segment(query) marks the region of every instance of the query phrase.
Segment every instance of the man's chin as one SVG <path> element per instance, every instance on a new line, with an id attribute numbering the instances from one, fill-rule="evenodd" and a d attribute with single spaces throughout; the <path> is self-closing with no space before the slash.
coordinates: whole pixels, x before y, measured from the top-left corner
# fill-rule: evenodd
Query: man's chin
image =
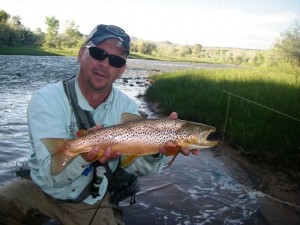
<path id="1" fill-rule="evenodd" d="M 107 85 L 107 79 L 105 78 L 98 78 L 96 79 L 90 80 L 89 85 L 91 88 L 92 89 L 96 91 L 100 91 L 104 89 L 105 89 L 105 88 Z"/>

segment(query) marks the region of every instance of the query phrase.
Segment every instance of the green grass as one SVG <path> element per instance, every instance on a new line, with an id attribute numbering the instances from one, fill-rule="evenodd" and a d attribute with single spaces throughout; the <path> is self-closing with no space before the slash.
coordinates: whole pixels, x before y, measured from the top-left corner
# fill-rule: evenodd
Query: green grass
<path id="1" fill-rule="evenodd" d="M 152 76 L 154 83 L 148 89 L 145 94 L 147 99 L 159 103 L 162 108 L 163 113 L 168 114 L 173 111 L 178 112 L 180 118 L 192 121 L 205 123 L 216 127 L 219 134 L 223 134 L 227 109 L 228 95 L 222 91 L 227 91 L 294 117 L 300 119 L 300 70 L 279 68 L 275 69 L 269 68 L 242 68 L 236 69 L 193 70 L 173 72 Z M 281 115 L 277 113 L 243 100 L 231 96 L 230 100 L 226 130 L 226 140 L 242 149 L 243 153 L 248 155 L 257 161 L 274 165 L 280 167 L 285 167 L 292 166 L 300 170 L 300 156 L 299 152 L 300 144 L 300 122 Z"/>
<path id="2" fill-rule="evenodd" d="M 62 49 L 44 48 L 43 47 L 39 48 L 30 46 L 12 47 L 4 46 L 0 45 L 0 55 L 27 55 L 46 56 L 77 56 L 78 50 L 80 49 Z"/>

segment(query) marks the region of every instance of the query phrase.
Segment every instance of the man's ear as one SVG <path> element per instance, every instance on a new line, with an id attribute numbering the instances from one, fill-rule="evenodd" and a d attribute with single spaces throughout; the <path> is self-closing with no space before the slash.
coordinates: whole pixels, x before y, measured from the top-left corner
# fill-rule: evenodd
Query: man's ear
<path id="1" fill-rule="evenodd" d="M 85 48 L 83 47 L 81 47 L 78 53 L 77 58 L 77 62 L 80 63 L 81 63 Z"/>

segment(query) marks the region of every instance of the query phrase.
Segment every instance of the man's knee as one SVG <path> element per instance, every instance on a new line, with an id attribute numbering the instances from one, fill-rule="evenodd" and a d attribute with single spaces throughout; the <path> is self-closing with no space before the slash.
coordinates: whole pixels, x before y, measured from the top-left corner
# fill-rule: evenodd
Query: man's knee
<path id="1" fill-rule="evenodd" d="M 27 204 L 27 203 L 28 202 L 17 199 L 13 198 L 0 196 L 0 225 L 22 225 L 26 224 L 35 225 L 39 225 L 43 224 L 48 221 L 49 221 L 50 218 L 42 214 L 41 213 L 37 208 L 36 210 L 36 206 L 32 203 Z"/>
<path id="2" fill-rule="evenodd" d="M 38 210 L 35 209 L 38 201 L 39 201 L 38 197 L 39 189 L 31 180 L 27 179 L 21 179 L 14 181 L 5 186 L 0 188 L 0 221 L 7 221 L 1 223 L 6 224 L 22 224 L 22 222 L 35 217 L 38 213 Z M 11 222 L 14 221 L 14 223 Z"/>
<path id="3" fill-rule="evenodd" d="M 22 221 L 24 221 L 26 216 L 26 212 L 25 214 L 24 211 L 27 210 L 23 207 L 18 203 L 17 204 L 17 200 L 12 199 L 1 196 L 0 197 L 0 224 L 6 225 L 11 224 L 22 224 Z"/>
<path id="4" fill-rule="evenodd" d="M 27 201 L 29 200 L 30 201 L 34 200 L 36 203 L 37 199 L 36 197 L 41 195 L 42 191 L 31 179 L 19 179 L 14 181 L 3 187 L 0 187 L 0 198 L 5 197 L 11 199 L 18 199 Z"/>

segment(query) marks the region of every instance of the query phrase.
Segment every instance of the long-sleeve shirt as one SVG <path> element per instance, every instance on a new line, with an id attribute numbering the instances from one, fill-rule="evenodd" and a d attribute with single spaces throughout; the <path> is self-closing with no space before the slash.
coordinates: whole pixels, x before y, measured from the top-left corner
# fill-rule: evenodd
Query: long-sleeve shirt
<path id="1" fill-rule="evenodd" d="M 27 111 L 27 115 L 29 130 L 29 135 L 31 146 L 28 158 L 31 171 L 32 180 L 47 194 L 57 199 L 66 200 L 73 200 L 77 198 L 86 186 L 90 183 L 92 176 L 91 172 L 83 176 L 83 172 L 90 164 L 79 155 L 61 172 L 56 175 L 52 175 L 50 170 L 51 156 L 47 149 L 41 141 L 42 138 L 65 138 L 67 139 L 74 138 L 73 127 L 77 131 L 77 127 L 74 114 L 64 90 L 62 82 L 49 84 L 36 92 L 32 97 L 29 103 Z M 122 113 L 126 112 L 136 114 L 138 114 L 138 106 L 135 101 L 114 87 L 106 100 L 96 108 L 91 107 L 83 95 L 76 79 L 75 84 L 75 89 L 79 105 L 83 109 L 91 112 L 96 123 L 106 127 L 119 124 Z M 165 158 L 161 157 L 155 158 L 151 156 L 138 157 L 139 158 L 126 168 L 126 171 L 135 175 L 155 174 L 161 171 L 165 163 Z M 91 195 L 84 200 L 84 203 L 93 204 L 104 196 L 108 184 L 108 180 L 105 176 L 99 188 L 99 196 L 94 199 Z M 107 163 L 113 172 L 116 168 L 117 164 L 117 160 L 111 160 Z"/>

